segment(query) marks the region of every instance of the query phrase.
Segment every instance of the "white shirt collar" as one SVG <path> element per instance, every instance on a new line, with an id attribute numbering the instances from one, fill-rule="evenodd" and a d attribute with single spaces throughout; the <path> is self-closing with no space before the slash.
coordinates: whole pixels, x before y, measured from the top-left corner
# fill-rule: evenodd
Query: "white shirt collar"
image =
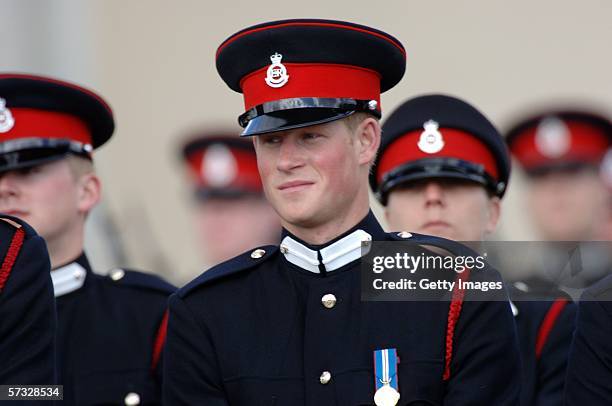
<path id="1" fill-rule="evenodd" d="M 320 273 L 319 264 L 324 265 L 326 273 L 335 270 L 355 260 L 359 259 L 362 255 L 362 242 L 366 241 L 371 242 L 372 238 L 370 234 L 360 229 L 317 251 L 309 248 L 289 236 L 284 237 L 280 245 L 280 250 L 288 261 L 301 268 L 314 273 Z M 318 257 L 318 252 L 320 253 L 322 260 L 320 263 Z"/>
<path id="2" fill-rule="evenodd" d="M 82 287 L 86 278 L 87 272 L 81 265 L 76 262 L 73 262 L 69 264 L 51 271 L 51 276 L 54 289 L 55 297 L 59 297 L 72 292 Z"/>

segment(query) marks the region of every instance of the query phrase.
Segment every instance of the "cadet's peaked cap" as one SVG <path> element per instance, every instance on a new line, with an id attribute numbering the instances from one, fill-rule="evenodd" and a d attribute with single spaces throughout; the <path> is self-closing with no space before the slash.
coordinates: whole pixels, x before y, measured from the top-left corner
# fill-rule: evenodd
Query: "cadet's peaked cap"
<path id="1" fill-rule="evenodd" d="M 242 30 L 225 40 L 217 50 L 216 63 L 219 74 L 230 88 L 244 94 L 245 113 L 239 117 L 239 122 L 244 129 L 242 135 L 247 136 L 291 129 L 333 121 L 347 116 L 357 111 L 366 111 L 380 118 L 380 94 L 396 85 L 404 74 L 406 57 L 404 48 L 398 40 L 388 34 L 372 28 L 347 22 L 312 19 L 299 19 L 265 23 Z"/>
<path id="2" fill-rule="evenodd" d="M 197 198 L 204 200 L 211 198 L 234 198 L 252 195 L 263 195 L 263 190 L 257 166 L 255 151 L 251 141 L 238 136 L 238 132 L 232 132 L 228 130 L 204 130 L 193 136 L 182 148 L 182 157 L 189 171 L 190 176 L 193 181 Z"/>
<path id="3" fill-rule="evenodd" d="M 10 73 L 0 74 L 0 171 L 32 166 L 63 157 L 68 153 L 72 153 L 90 157 L 93 150 L 106 142 L 111 136 L 114 130 L 114 123 L 112 111 L 106 102 L 94 92 L 74 84 L 47 77 Z"/>
<path id="4" fill-rule="evenodd" d="M 512 153 L 517 159 L 525 170 L 531 175 L 551 170 L 585 166 L 598 166 L 606 153 L 612 146 L 612 122 L 603 115 L 590 111 L 574 109 L 559 109 L 548 111 L 527 117 L 515 123 L 507 133 L 506 140 Z"/>
<path id="5" fill-rule="evenodd" d="M 393 112 L 383 125 L 383 133 L 380 150 L 370 177 L 370 186 L 382 204 L 386 205 L 389 192 L 396 186 L 420 179 L 429 178 L 452 178 L 469 180 L 481 184 L 496 195 L 502 197 L 506 189 L 510 173 L 510 162 L 509 153 L 502 137 L 493 124 L 477 109 L 463 100 L 447 95 L 434 94 L 416 97 L 405 102 Z"/>

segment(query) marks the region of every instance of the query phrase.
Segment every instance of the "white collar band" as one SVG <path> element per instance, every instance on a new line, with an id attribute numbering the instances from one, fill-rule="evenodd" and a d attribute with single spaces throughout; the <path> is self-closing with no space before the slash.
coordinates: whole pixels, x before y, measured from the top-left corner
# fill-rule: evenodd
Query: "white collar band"
<path id="1" fill-rule="evenodd" d="M 59 297 L 77 290 L 83 286 L 87 272 L 81 265 L 76 262 L 73 262 L 69 264 L 51 271 L 51 275 L 55 297 Z"/>
<path id="2" fill-rule="evenodd" d="M 360 258 L 362 253 L 362 242 L 372 242 L 371 234 L 359 229 L 318 251 L 312 250 L 289 236 L 284 237 L 280 245 L 280 250 L 288 261 L 301 268 L 314 273 L 320 273 L 319 265 L 324 265 L 326 273 L 332 271 Z M 319 263 L 318 252 L 323 260 Z"/>

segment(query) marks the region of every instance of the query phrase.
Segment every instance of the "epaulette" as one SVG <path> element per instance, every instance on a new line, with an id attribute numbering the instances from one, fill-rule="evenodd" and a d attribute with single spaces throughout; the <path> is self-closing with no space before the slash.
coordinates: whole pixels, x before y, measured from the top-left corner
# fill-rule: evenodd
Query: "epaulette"
<path id="1" fill-rule="evenodd" d="M 580 299 L 590 300 L 594 299 L 602 301 L 608 301 L 612 300 L 612 274 L 606 277 L 595 283 L 585 290 L 583 295 L 585 297 Z"/>
<path id="2" fill-rule="evenodd" d="M 22 229 L 27 237 L 37 234 L 35 230 L 28 224 L 22 220 L 18 218 L 4 214 L 0 214 L 0 224 L 2 227 L 6 227 L 13 232 L 18 229 Z"/>
<path id="3" fill-rule="evenodd" d="M 177 294 L 183 298 L 193 290 L 207 283 L 250 269 L 259 264 L 273 257 L 278 250 L 278 246 L 269 245 L 256 248 L 215 266 L 206 271 L 178 291 Z"/>
<path id="4" fill-rule="evenodd" d="M 105 278 L 111 283 L 118 286 L 129 287 L 139 289 L 145 289 L 157 291 L 168 295 L 174 293 L 178 289 L 158 276 L 153 274 L 130 270 L 122 268 L 118 268 L 111 270 Z"/>
<path id="5" fill-rule="evenodd" d="M 458 242 L 440 237 L 433 236 L 404 231 L 400 232 L 392 232 L 387 234 L 392 240 L 401 241 L 412 241 L 421 245 L 431 245 L 442 248 L 455 255 L 474 256 L 474 257 L 479 255 L 473 250 L 465 245 Z"/>

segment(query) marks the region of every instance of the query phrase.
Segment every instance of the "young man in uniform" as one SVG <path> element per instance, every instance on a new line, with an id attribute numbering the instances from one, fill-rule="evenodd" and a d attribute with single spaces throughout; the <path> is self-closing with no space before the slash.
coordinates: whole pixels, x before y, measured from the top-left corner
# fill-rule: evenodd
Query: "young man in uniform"
<path id="1" fill-rule="evenodd" d="M 223 42 L 217 53 L 217 69 L 229 87 L 244 94 L 247 112 L 240 117 L 244 136 L 253 136 L 259 170 L 267 197 L 281 218 L 283 233 L 281 245 L 257 248 L 211 269 L 172 296 L 164 370 L 164 402 L 175 405 L 197 404 L 218 405 L 394 405 L 398 404 L 515 405 L 518 400 L 519 357 L 512 316 L 503 291 L 499 301 L 366 302 L 361 300 L 360 268 L 361 246 L 372 241 L 411 241 L 457 249 L 461 245 L 433 237 L 385 233 L 369 209 L 367 177 L 380 143 L 380 94 L 399 82 L 405 70 L 405 50 L 398 40 L 383 32 L 353 23 L 323 20 L 289 20 L 262 24 L 241 31 Z"/>
<path id="2" fill-rule="evenodd" d="M 182 154 L 194 192 L 195 201 L 194 216 L 194 223 L 200 238 L 200 245 L 203 256 L 208 264 L 217 264 L 238 255 L 255 246 L 276 243 L 280 236 L 280 226 L 278 216 L 265 198 L 258 171 L 255 152 L 251 140 L 238 137 L 238 132 L 207 130 L 190 139 L 182 149 Z"/>
<path id="3" fill-rule="evenodd" d="M 20 218 L 31 224 L 46 241 L 51 261 L 51 275 L 57 304 L 58 320 L 57 348 L 58 352 L 58 382 L 64 386 L 64 404 L 153 404 L 159 402 L 160 386 L 156 374 L 164 338 L 164 315 L 167 297 L 174 289 L 156 276 L 123 270 L 116 270 L 106 277 L 93 273 L 83 249 L 84 228 L 87 215 L 100 200 L 100 181 L 93 170 L 92 151 L 106 142 L 113 134 L 114 124 L 111 108 L 96 94 L 73 84 L 49 78 L 16 74 L 1 74 L 0 81 L 1 114 L 9 118 L 0 139 L 0 211 Z"/>
<path id="4" fill-rule="evenodd" d="M 55 385 L 55 346 L 56 316 L 48 253 L 44 242 L 28 224 L 16 218 L 0 214 L 0 383 L 5 384 L 34 385 Z M 3 119 L 0 115 L 0 132 Z"/>
<path id="5" fill-rule="evenodd" d="M 510 171 L 510 157 L 503 139 L 492 123 L 479 110 L 462 100 L 448 95 L 425 95 L 408 100 L 395 110 L 383 125 L 383 141 L 370 182 L 372 189 L 384 206 L 390 229 L 404 229 L 465 242 L 480 242 L 495 230 L 501 211 L 501 200 L 507 187 Z M 530 301 L 518 290 L 512 289 L 512 308 L 515 318 L 523 362 L 521 400 L 521 405 L 553 405 L 562 403 L 567 354 L 572 335 L 575 306 L 564 297 L 550 299 L 546 301 Z"/>

